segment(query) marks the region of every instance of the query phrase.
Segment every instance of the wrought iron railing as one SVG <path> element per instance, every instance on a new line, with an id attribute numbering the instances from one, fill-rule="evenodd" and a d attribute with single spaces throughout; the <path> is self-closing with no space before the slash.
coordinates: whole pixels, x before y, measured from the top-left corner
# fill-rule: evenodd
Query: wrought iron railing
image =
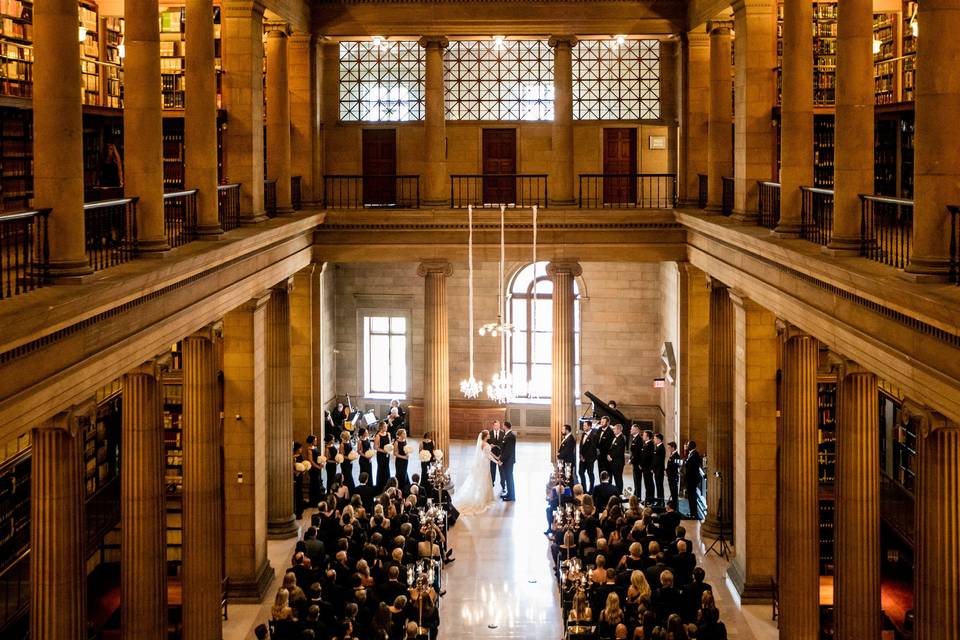
<path id="1" fill-rule="evenodd" d="M 452 208 L 466 208 L 469 204 L 477 207 L 505 205 L 509 207 L 528 207 L 534 205 L 546 208 L 548 201 L 548 176 L 544 174 L 460 174 L 462 175 L 451 175 L 450 203 Z"/>
<path id="2" fill-rule="evenodd" d="M 802 186 L 801 191 L 802 200 L 801 219 L 801 238 L 825 246 L 830 243 L 832 236 L 834 192 L 828 189 Z"/>
<path id="3" fill-rule="evenodd" d="M 725 216 L 732 216 L 734 205 L 735 185 L 733 177 L 721 177 L 722 187 L 722 192 L 721 213 Z"/>
<path id="4" fill-rule="evenodd" d="M 776 228 L 780 217 L 781 193 L 781 186 L 779 183 L 763 181 L 758 181 L 758 210 L 759 208 L 758 224 L 763 227 L 770 229 Z"/>
<path id="5" fill-rule="evenodd" d="M 276 180 L 264 180 L 264 209 L 267 216 L 271 218 L 276 217 L 277 213 L 277 203 Z"/>
<path id="6" fill-rule="evenodd" d="M 181 246 L 195 239 L 197 224 L 197 189 L 165 193 L 163 197 L 164 207 L 164 222 L 165 232 L 168 243 L 171 248 Z"/>
<path id="7" fill-rule="evenodd" d="M 291 205 L 294 210 L 298 211 L 302 209 L 302 176 L 291 176 Z"/>
<path id="8" fill-rule="evenodd" d="M 86 253 L 91 267 L 96 271 L 129 261 L 136 255 L 137 243 L 136 208 L 137 198 L 122 198 L 84 204 Z"/>
<path id="9" fill-rule="evenodd" d="M 652 208 L 656 209 L 673 208 L 676 203 L 676 174 L 580 174 L 579 179 L 579 191 L 578 199 L 580 208 Z"/>
<path id="10" fill-rule="evenodd" d="M 947 207 L 951 217 L 950 238 L 950 278 L 953 283 L 960 285 L 960 206 L 956 205 L 951 205 Z"/>
<path id="11" fill-rule="evenodd" d="M 420 196 L 419 175 L 380 175 L 374 176 L 352 175 L 329 175 L 324 177 L 324 207 L 332 209 L 356 209 L 371 207 L 420 208 Z"/>
<path id="12" fill-rule="evenodd" d="M 861 255 L 877 262 L 900 269 L 905 268 L 909 262 L 912 247 L 913 201 L 905 199 L 861 194 Z"/>
<path id="13" fill-rule="evenodd" d="M 218 186 L 218 215 L 220 227 L 223 231 L 228 231 L 238 227 L 240 218 L 240 192 L 241 186 L 238 182 L 233 184 L 221 185 Z"/>
<path id="14" fill-rule="evenodd" d="M 698 174 L 698 197 L 697 204 L 698 208 L 702 210 L 706 208 L 708 203 L 708 189 L 709 179 L 707 175 L 703 174 Z"/>
<path id="15" fill-rule="evenodd" d="M 49 209 L 0 214 L 0 299 L 7 298 L 30 291 L 43 285 L 49 264 L 48 221 Z"/>

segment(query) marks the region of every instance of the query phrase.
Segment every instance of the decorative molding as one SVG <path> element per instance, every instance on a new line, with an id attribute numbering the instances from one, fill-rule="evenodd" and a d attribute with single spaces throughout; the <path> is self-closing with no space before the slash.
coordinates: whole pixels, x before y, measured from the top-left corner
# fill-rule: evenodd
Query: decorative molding
<path id="1" fill-rule="evenodd" d="M 426 49 L 433 47 L 438 47 L 441 49 L 446 49 L 449 45 L 449 40 L 446 36 L 440 35 L 424 35 L 418 40 L 418 44 L 422 47 Z"/>
<path id="2" fill-rule="evenodd" d="M 417 271 L 418 276 L 424 277 L 430 274 L 441 274 L 446 277 L 452 276 L 453 270 L 451 263 L 445 260 L 422 260 L 418 266 Z"/>
<path id="3" fill-rule="evenodd" d="M 724 35 L 728 36 L 732 35 L 734 28 L 734 22 L 731 20 L 715 20 L 707 23 L 706 28 L 706 33 L 712 36 L 720 36 Z"/>
<path id="4" fill-rule="evenodd" d="M 948 430 L 960 430 L 960 425 L 950 422 L 946 417 L 939 413 L 910 399 L 906 399 L 903 404 L 903 417 L 912 422 L 917 426 L 917 433 L 925 438 L 939 431 Z"/>
<path id="5" fill-rule="evenodd" d="M 561 47 L 571 48 L 577 44 L 578 40 L 579 41 L 577 37 L 573 35 L 556 35 L 550 37 L 548 41 L 549 46 L 554 48 Z"/>

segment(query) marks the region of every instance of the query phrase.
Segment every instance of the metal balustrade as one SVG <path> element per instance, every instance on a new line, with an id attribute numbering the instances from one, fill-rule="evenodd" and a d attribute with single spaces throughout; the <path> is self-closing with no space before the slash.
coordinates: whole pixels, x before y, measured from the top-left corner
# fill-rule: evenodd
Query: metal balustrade
<path id="1" fill-rule="evenodd" d="M 909 262 L 912 247 L 913 201 L 905 199 L 861 194 L 861 255 L 876 262 L 901 269 L 905 268 Z"/>
<path id="2" fill-rule="evenodd" d="M 801 237 L 807 240 L 823 246 L 828 245 L 832 237 L 833 213 L 834 191 L 829 189 L 801 186 L 802 201 L 801 218 Z"/>
<path id="3" fill-rule="evenodd" d="M 579 191 L 578 200 L 580 208 L 649 208 L 656 209 L 673 208 L 676 204 L 676 191 L 677 187 L 676 174 L 648 174 L 627 173 L 623 174 L 580 174 L 579 179 Z"/>
<path id="4" fill-rule="evenodd" d="M 43 285 L 49 263 L 48 224 L 49 209 L 43 209 L 0 214 L 0 299 L 12 297 L 30 291 Z"/>
<path id="5" fill-rule="evenodd" d="M 329 175 L 324 177 L 324 208 L 337 209 L 359 209 L 367 207 L 385 207 L 413 209 L 420 207 L 420 194 L 419 175 Z"/>
<path id="6" fill-rule="evenodd" d="M 85 228 L 85 241 L 86 253 L 91 267 L 96 271 L 127 262 L 135 257 L 137 249 L 136 198 L 122 198 L 84 204 Z"/>
<path id="7" fill-rule="evenodd" d="M 763 227 L 770 229 L 775 229 L 780 219 L 781 197 L 781 186 L 779 183 L 764 181 L 758 181 L 758 224 Z"/>
<path id="8" fill-rule="evenodd" d="M 234 184 L 218 185 L 218 213 L 220 228 L 224 231 L 228 231 L 239 227 L 240 213 L 240 192 L 241 186 L 238 182 Z"/>
<path id="9" fill-rule="evenodd" d="M 163 197 L 164 207 L 164 221 L 165 233 L 168 244 L 172 248 L 181 246 L 195 239 L 197 224 L 197 189 L 165 193 Z"/>
<path id="10" fill-rule="evenodd" d="M 478 207 L 504 205 L 508 207 L 529 207 L 535 205 L 546 208 L 548 201 L 548 176 L 544 174 L 461 174 L 451 176 L 450 204 L 452 208 L 466 208 L 469 204 Z"/>

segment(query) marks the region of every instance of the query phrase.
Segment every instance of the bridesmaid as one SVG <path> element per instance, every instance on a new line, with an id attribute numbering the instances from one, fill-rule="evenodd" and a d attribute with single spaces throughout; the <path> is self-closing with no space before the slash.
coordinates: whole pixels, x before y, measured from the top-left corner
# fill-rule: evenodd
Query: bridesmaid
<path id="1" fill-rule="evenodd" d="M 315 435 L 311 434 L 306 437 L 306 452 L 305 457 L 309 464 L 308 476 L 309 480 L 309 488 L 310 504 L 315 506 L 322 498 L 324 494 L 322 480 L 322 466 L 317 463 L 320 456 Z"/>
<path id="2" fill-rule="evenodd" d="M 304 510 L 306 506 L 303 499 L 303 487 L 304 473 L 296 470 L 296 465 L 304 463 L 305 459 L 303 455 L 302 446 L 300 442 L 294 442 L 293 447 L 294 477 L 294 513 L 297 520 L 302 519 Z"/>
<path id="3" fill-rule="evenodd" d="M 430 456 L 426 462 L 421 459 L 420 483 L 426 486 L 429 486 L 429 467 L 434 460 L 433 453 L 435 445 L 432 439 L 432 432 L 426 432 L 421 440 L 420 450 L 429 452 Z"/>
<path id="4" fill-rule="evenodd" d="M 388 430 L 388 425 L 386 421 L 381 421 L 378 425 L 378 432 L 374 439 L 374 445 L 377 452 L 377 480 L 376 485 L 377 491 L 382 491 L 386 484 L 390 476 L 389 463 L 390 454 L 383 448 L 392 442 Z"/>
<path id="5" fill-rule="evenodd" d="M 345 486 L 352 492 L 355 486 L 353 475 L 353 462 L 349 460 L 349 456 L 353 449 L 349 432 L 344 431 L 341 435 L 341 445 L 340 452 L 343 457 L 343 461 L 340 466 L 342 476 L 343 475 Z"/>
<path id="6" fill-rule="evenodd" d="M 404 450 L 408 443 L 406 435 L 406 431 L 403 427 L 397 430 L 394 454 L 396 458 L 395 465 L 395 475 L 400 489 L 405 493 L 410 484 L 409 480 L 408 471 L 409 457 Z"/>
<path id="7" fill-rule="evenodd" d="M 338 452 L 337 444 L 334 438 L 333 434 L 326 434 L 325 439 L 325 446 L 327 487 L 328 491 L 332 489 L 337 471 L 337 465 L 335 461 L 335 457 Z"/>
<path id="8" fill-rule="evenodd" d="M 366 427 L 360 427 L 358 433 L 359 461 L 358 459 L 360 473 L 367 473 L 369 478 L 373 479 L 372 468 L 372 462 L 363 454 L 372 449 L 372 444 Z"/>

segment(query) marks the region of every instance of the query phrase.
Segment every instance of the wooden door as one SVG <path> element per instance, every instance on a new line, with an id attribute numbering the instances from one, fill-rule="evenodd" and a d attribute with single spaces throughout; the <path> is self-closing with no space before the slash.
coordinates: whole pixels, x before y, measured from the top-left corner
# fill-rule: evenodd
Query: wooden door
<path id="1" fill-rule="evenodd" d="M 372 206 L 396 205 L 396 129 L 364 129 L 362 133 L 363 205 Z"/>
<path id="2" fill-rule="evenodd" d="M 516 129 L 482 129 L 483 203 L 489 204 L 516 203 L 516 179 L 514 175 L 494 177 L 498 174 L 516 174 Z"/>
<path id="3" fill-rule="evenodd" d="M 603 202 L 609 204 L 631 204 L 637 202 L 637 181 L 632 174 L 636 174 L 637 156 L 637 132 L 635 128 L 605 128 L 603 146 L 603 172 L 605 176 L 603 180 Z M 624 177 L 610 177 L 611 174 L 620 174 Z"/>

